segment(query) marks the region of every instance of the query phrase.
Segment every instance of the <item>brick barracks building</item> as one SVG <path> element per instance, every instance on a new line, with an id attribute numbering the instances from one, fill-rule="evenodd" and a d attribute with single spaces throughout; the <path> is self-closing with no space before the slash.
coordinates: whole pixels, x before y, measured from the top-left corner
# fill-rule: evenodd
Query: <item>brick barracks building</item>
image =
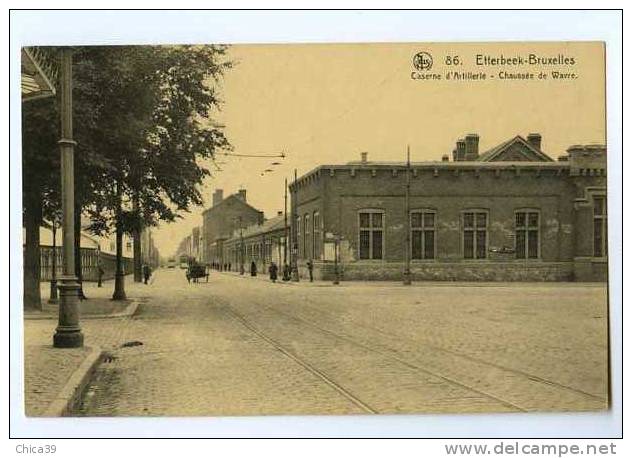
<path id="1" fill-rule="evenodd" d="M 292 202 L 291 227 L 293 232 L 292 247 L 297 256 L 301 279 L 306 277 L 306 260 L 313 259 L 315 278 L 333 279 L 333 253 L 337 253 L 342 280 L 402 280 L 406 262 L 406 242 L 410 240 L 411 280 L 509 281 L 605 281 L 607 277 L 606 148 L 601 145 L 572 146 L 556 162 L 541 150 L 541 135 L 516 136 L 485 152 L 478 153 L 479 136 L 471 133 L 457 142 L 451 158 L 446 154 L 441 161 L 411 163 L 409 168 L 404 162 L 370 162 L 367 153 L 362 153 L 361 160 L 341 165 L 322 165 L 302 176 L 290 186 Z M 406 214 L 406 180 L 410 182 L 409 219 Z"/>

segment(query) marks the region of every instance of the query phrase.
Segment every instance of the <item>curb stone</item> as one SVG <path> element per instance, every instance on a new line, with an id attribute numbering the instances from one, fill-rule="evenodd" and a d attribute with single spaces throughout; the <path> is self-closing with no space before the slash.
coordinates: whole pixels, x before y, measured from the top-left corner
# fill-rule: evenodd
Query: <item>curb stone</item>
<path id="1" fill-rule="evenodd" d="M 97 367 L 102 360 L 103 350 L 98 347 L 94 347 L 80 366 L 71 376 L 55 399 L 43 413 L 42 417 L 60 417 L 67 416 L 79 402 Z"/>
<path id="2" fill-rule="evenodd" d="M 117 313 L 106 315 L 96 315 L 83 318 L 86 319 L 97 319 L 112 318 L 131 317 L 136 313 L 137 309 L 140 304 L 140 300 L 132 300 L 130 304 L 128 305 L 124 311 Z"/>
<path id="3" fill-rule="evenodd" d="M 130 304 L 121 312 L 110 314 L 100 314 L 80 316 L 80 320 L 104 319 L 129 317 L 135 314 L 137 309 L 140 304 L 140 300 L 132 300 Z M 24 315 L 23 318 L 25 320 L 57 320 L 58 316 L 54 315 L 38 316 L 32 316 Z"/>

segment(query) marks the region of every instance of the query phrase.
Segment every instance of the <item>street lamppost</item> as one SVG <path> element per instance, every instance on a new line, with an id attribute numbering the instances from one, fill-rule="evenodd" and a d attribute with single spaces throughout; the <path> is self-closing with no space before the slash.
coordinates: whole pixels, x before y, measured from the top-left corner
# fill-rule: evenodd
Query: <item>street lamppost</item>
<path id="1" fill-rule="evenodd" d="M 411 222 L 410 218 L 410 148 L 408 145 L 407 150 L 406 177 L 405 209 L 406 218 L 405 233 L 405 267 L 403 277 L 403 285 L 411 285 L 411 272 L 410 268 L 411 258 L 410 248 L 411 250 L 410 233 Z"/>
<path id="2" fill-rule="evenodd" d="M 112 300 L 127 300 L 125 289 L 125 268 L 123 262 L 123 229 L 121 224 L 122 202 L 122 189 L 120 181 L 116 183 L 116 191 L 118 203 L 117 202 L 116 219 L 116 260 L 115 283 L 115 288 L 113 293 Z"/>
<path id="3" fill-rule="evenodd" d="M 284 232 L 283 255 L 283 261 L 284 265 L 287 264 L 288 245 L 287 240 L 288 242 L 288 235 L 287 212 L 287 200 L 288 196 L 287 191 L 287 178 L 285 178 L 284 197 Z"/>
<path id="4" fill-rule="evenodd" d="M 292 242 L 291 265 L 291 279 L 295 282 L 299 282 L 298 261 L 298 237 L 297 230 L 298 232 L 297 209 L 298 204 L 297 199 L 297 171 L 295 168 L 294 173 L 294 187 L 291 205 L 292 211 L 292 221 L 294 230 L 292 230 Z"/>
<path id="5" fill-rule="evenodd" d="M 61 282 L 59 286 L 60 294 L 59 319 L 57 328 L 53 337 L 53 346 L 57 348 L 75 348 L 83 346 L 84 337 L 80 327 L 78 305 L 80 286 L 77 281 L 75 267 L 74 198 L 74 145 L 72 123 L 72 49 L 65 48 L 60 51 L 61 69 L 61 137 L 59 141 L 61 153 L 61 184 L 63 247 L 63 275 L 59 278 Z"/>

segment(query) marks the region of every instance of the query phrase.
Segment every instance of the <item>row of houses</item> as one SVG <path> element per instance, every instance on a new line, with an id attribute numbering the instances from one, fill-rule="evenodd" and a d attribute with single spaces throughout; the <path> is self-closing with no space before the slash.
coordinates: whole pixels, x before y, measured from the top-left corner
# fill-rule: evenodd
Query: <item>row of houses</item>
<path id="1" fill-rule="evenodd" d="M 245 189 L 224 198 L 222 189 L 214 192 L 212 206 L 203 212 L 203 224 L 189 244 L 197 247 L 198 259 L 237 271 L 254 261 L 261 272 L 273 261 L 279 265 L 295 260 L 301 277 L 307 274 L 307 262 L 312 261 L 315 278 L 333 279 L 335 264 L 343 279 L 396 280 L 408 269 L 412 280 L 603 281 L 607 279 L 607 229 L 606 148 L 602 145 L 574 145 L 555 160 L 542 150 L 542 138 L 539 134 L 518 135 L 484 152 L 478 151 L 479 137 L 475 133 L 457 141 L 451 155 L 445 155 L 438 161 L 414 162 L 373 162 L 363 153 L 358 161 L 319 166 L 297 178 L 290 186 L 291 211 L 266 220 L 261 211 L 248 204 Z"/>

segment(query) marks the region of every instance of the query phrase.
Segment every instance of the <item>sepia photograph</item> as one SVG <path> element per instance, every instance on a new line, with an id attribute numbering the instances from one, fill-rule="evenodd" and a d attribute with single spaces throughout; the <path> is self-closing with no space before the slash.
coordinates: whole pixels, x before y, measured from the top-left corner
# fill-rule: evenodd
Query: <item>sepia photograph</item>
<path id="1" fill-rule="evenodd" d="M 607 205 L 603 43 L 224 45 L 26 47 L 22 48 L 24 260 L 25 409 L 28 416 L 151 416 L 589 411 L 608 409 Z M 58 395 L 80 368 L 87 372 L 80 391 L 67 400 Z"/>
<path id="2" fill-rule="evenodd" d="M 201 418 L 248 419 L 411 417 L 517 420 L 518 415 L 604 415 L 612 411 L 616 398 L 613 352 L 613 299 L 611 258 L 622 254 L 608 233 L 622 220 L 609 184 L 614 160 L 609 145 L 607 64 L 612 52 L 604 40 L 427 40 L 314 42 L 255 40 L 135 40 L 122 37 L 114 42 L 92 40 L 21 42 L 13 71 L 19 70 L 19 150 L 11 153 L 19 168 L 19 188 L 12 189 L 20 268 L 12 273 L 12 339 L 19 338 L 19 404 L 26 421 L 71 421 L 79 427 L 100 420 Z"/>

